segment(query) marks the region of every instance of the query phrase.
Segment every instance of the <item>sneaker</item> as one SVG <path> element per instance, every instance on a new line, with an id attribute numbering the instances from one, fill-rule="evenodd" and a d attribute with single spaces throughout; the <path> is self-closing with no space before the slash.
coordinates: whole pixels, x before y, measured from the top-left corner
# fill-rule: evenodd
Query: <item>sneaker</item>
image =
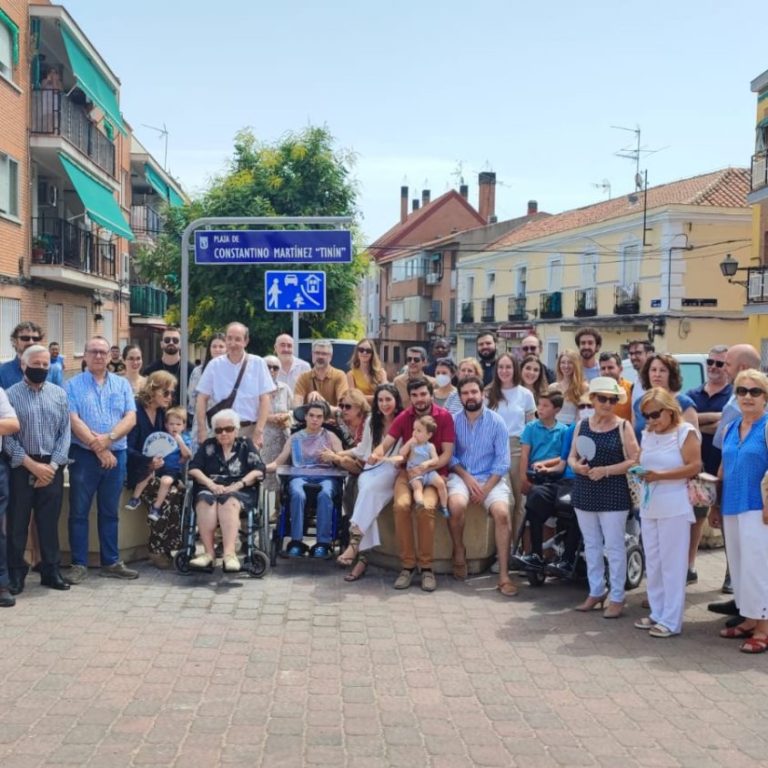
<path id="1" fill-rule="evenodd" d="M 147 519 L 152 522 L 158 522 L 161 518 L 161 510 L 155 506 L 151 506 L 148 514 Z"/>
<path id="2" fill-rule="evenodd" d="M 410 588 L 414 575 L 414 569 L 407 569 L 403 568 L 401 571 L 393 585 L 394 589 L 402 590 Z"/>
<path id="3" fill-rule="evenodd" d="M 83 565 L 73 564 L 62 576 L 66 582 L 72 585 L 80 584 L 82 582 L 88 577 L 88 571 L 87 567 Z"/>
<path id="4" fill-rule="evenodd" d="M 546 573 L 560 578 L 571 579 L 574 573 L 574 564 L 567 560 L 562 560 L 545 565 L 545 571 Z"/>
<path id="5" fill-rule="evenodd" d="M 132 497 L 124 504 L 124 509 L 129 511 L 133 511 L 139 508 L 141 504 L 141 501 L 139 497 Z"/>
<path id="6" fill-rule="evenodd" d="M 139 575 L 138 571 L 128 568 L 123 561 L 118 561 L 110 566 L 102 566 L 100 570 L 100 575 L 104 577 L 128 580 L 138 579 Z"/>
<path id="7" fill-rule="evenodd" d="M 4 587 L 0 587 L 0 607 L 11 607 L 15 606 L 16 602 L 15 597 L 11 593 L 8 588 Z"/>
<path id="8" fill-rule="evenodd" d="M 304 556 L 305 552 L 305 548 L 302 542 L 294 540 L 290 542 L 288 547 L 286 553 L 289 558 L 300 558 Z"/>
<path id="9" fill-rule="evenodd" d="M 317 559 L 326 559 L 329 557 L 330 549 L 329 545 L 325 544 L 316 544 L 311 553 L 311 557 Z"/>
<path id="10" fill-rule="evenodd" d="M 527 570 L 540 570 L 544 568 L 546 564 L 540 556 L 534 553 L 522 556 L 519 559 Z"/>
<path id="11" fill-rule="evenodd" d="M 498 560 L 496 560 L 490 567 L 490 572 L 493 574 L 498 574 L 500 569 L 499 566 Z"/>
<path id="12" fill-rule="evenodd" d="M 432 570 L 428 569 L 429 570 L 422 570 L 420 584 L 422 590 L 426 592 L 432 592 L 436 590 L 437 585 L 436 578 Z"/>
<path id="13" fill-rule="evenodd" d="M 441 515 L 445 518 L 450 518 L 450 512 L 447 506 L 440 506 L 439 509 Z"/>
<path id="14" fill-rule="evenodd" d="M 698 579 L 698 573 L 694 570 L 689 568 L 687 571 L 686 584 L 693 584 L 697 583 Z"/>

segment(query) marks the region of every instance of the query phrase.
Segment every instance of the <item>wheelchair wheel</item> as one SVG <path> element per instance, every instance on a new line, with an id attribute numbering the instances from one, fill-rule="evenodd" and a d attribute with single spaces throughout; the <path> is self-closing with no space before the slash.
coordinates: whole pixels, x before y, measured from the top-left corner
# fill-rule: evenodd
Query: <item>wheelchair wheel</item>
<path id="1" fill-rule="evenodd" d="M 264 576 L 270 564 L 270 558 L 263 552 L 259 550 L 254 550 L 251 556 L 251 562 L 244 565 L 244 569 L 252 578 L 260 578 Z"/>
<path id="2" fill-rule="evenodd" d="M 277 563 L 278 552 L 279 548 L 278 543 L 275 537 L 272 537 L 270 541 L 269 548 L 269 561 L 271 566 L 275 567 Z"/>
<path id="3" fill-rule="evenodd" d="M 185 550 L 181 550 L 174 556 L 174 565 L 177 571 L 181 573 L 189 573 L 190 569 L 190 558 L 188 554 Z"/>
<path id="4" fill-rule="evenodd" d="M 632 545 L 626 550 L 627 564 L 627 573 L 625 583 L 625 589 L 628 590 L 636 589 L 641 583 L 644 573 L 644 555 L 640 546 L 636 545 Z"/>
<path id="5" fill-rule="evenodd" d="M 543 586 L 546 580 L 546 575 L 543 571 L 533 570 L 527 570 L 526 575 L 529 585 L 533 587 L 539 587 Z"/>

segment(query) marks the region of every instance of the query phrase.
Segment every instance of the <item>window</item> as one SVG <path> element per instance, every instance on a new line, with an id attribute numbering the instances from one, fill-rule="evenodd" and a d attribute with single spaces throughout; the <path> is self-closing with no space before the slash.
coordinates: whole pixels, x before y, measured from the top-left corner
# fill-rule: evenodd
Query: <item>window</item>
<path id="1" fill-rule="evenodd" d="M 486 292 L 490 294 L 494 292 L 495 288 L 495 279 L 496 277 L 495 272 L 486 272 Z"/>
<path id="2" fill-rule="evenodd" d="M 111 346 L 114 342 L 114 310 L 104 310 L 103 313 L 104 318 L 103 321 L 103 335 L 109 342 Z"/>
<path id="3" fill-rule="evenodd" d="M 401 351 L 399 346 L 394 346 L 393 349 L 393 363 L 395 364 L 399 364 L 401 359 Z"/>
<path id="4" fill-rule="evenodd" d="M 562 291 L 562 268 L 563 266 L 562 257 L 557 256 L 549 259 L 548 268 L 548 274 L 549 284 L 548 291 L 551 293 Z"/>
<path id="5" fill-rule="evenodd" d="M 47 320 L 46 335 L 49 342 L 57 342 L 63 346 L 63 304 L 49 304 L 47 308 Z"/>
<path id="6" fill-rule="evenodd" d="M 19 211 L 18 178 L 18 162 L 7 155 L 0 153 L 0 214 L 4 214 L 9 216 L 18 217 Z M 0 30 L 4 29 L 0 23 Z"/>
<path id="7" fill-rule="evenodd" d="M 11 343 L 10 338 L 12 331 L 21 321 L 21 301 L 18 299 L 0 298 L 0 360 L 7 360 L 15 356 L 15 351 Z"/>
<path id="8" fill-rule="evenodd" d="M 639 282 L 640 274 L 641 249 L 639 244 L 625 245 L 622 250 L 621 267 L 621 283 L 624 288 L 629 287 L 634 285 Z"/>
<path id="9" fill-rule="evenodd" d="M 581 289 L 587 289 L 596 286 L 597 280 L 597 273 L 598 257 L 596 251 L 588 251 L 583 255 L 581 269 Z"/>
<path id="10" fill-rule="evenodd" d="M 516 297 L 525 297 L 527 294 L 527 265 L 521 265 L 517 267 L 515 277 L 516 293 Z"/>
<path id="11" fill-rule="evenodd" d="M 19 56 L 19 34 L 18 27 L 0 8 L 0 74 L 12 81 L 13 67 L 18 64 Z"/>
<path id="12" fill-rule="evenodd" d="M 84 354 L 87 337 L 87 310 L 83 307 L 73 307 L 73 314 L 74 340 L 74 355 L 79 356 Z"/>

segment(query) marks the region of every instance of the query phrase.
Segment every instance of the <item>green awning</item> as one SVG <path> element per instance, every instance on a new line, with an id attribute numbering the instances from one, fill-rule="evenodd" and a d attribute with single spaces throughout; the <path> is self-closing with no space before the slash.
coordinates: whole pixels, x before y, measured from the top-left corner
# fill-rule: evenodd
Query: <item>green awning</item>
<path id="1" fill-rule="evenodd" d="M 132 241 L 135 237 L 110 189 L 97 180 L 86 171 L 63 154 L 59 153 L 60 160 L 65 170 L 86 210 L 89 217 L 103 227 L 117 235 Z"/>
<path id="2" fill-rule="evenodd" d="M 145 175 L 149 183 L 155 190 L 167 202 L 172 206 L 179 207 L 183 206 L 184 202 L 180 195 L 168 184 L 162 178 L 148 163 L 145 163 Z"/>
<path id="3" fill-rule="evenodd" d="M 0 8 L 0 22 L 7 27 L 11 35 L 12 41 L 12 61 L 14 65 L 17 65 L 19 61 L 19 29 L 16 23 Z"/>
<path id="4" fill-rule="evenodd" d="M 61 26 L 62 37 L 68 57 L 78 85 L 86 94 L 91 101 L 96 104 L 123 134 L 127 135 L 118 104 L 117 95 L 107 80 L 75 39 L 66 28 Z"/>
<path id="5" fill-rule="evenodd" d="M 763 119 L 757 124 L 756 129 L 759 129 L 768 128 L 768 117 L 767 117 Z"/>

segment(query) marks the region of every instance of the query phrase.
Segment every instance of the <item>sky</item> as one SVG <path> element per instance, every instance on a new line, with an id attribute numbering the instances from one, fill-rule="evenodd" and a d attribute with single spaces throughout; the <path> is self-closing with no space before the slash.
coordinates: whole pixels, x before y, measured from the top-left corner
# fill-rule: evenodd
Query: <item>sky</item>
<path id="1" fill-rule="evenodd" d="M 612 126 L 641 129 L 642 163 L 651 186 L 729 166 L 748 167 L 754 144 L 756 97 L 749 82 L 768 68 L 763 35 L 764 0 L 742 0 L 729 4 L 707 0 L 647 0 L 643 3 L 559 0 L 535 3 L 495 0 L 473 3 L 457 0 L 390 0 L 386 3 L 337 0 L 266 3 L 261 0 L 221 0 L 216 4 L 187 0 L 135 0 L 118 6 L 98 0 L 65 0 L 68 10 L 121 81 L 120 107 L 142 144 L 163 163 L 163 136 L 146 126 L 168 127 L 168 169 L 192 195 L 203 192 L 210 178 L 226 170 L 236 132 L 248 126 L 266 143 L 311 124 L 328 126 L 340 149 L 353 151 L 361 229 L 370 243 L 399 220 L 401 184 L 409 185 L 411 200 L 430 188 L 433 199 L 464 180 L 470 187 L 470 202 L 477 206 L 477 174 L 488 169 L 497 173 L 496 213 L 500 220 L 525 214 L 528 199 L 537 199 L 541 211 L 554 213 L 604 200 L 633 190 L 635 165 L 614 153 L 635 144 L 635 134 Z M 129 14 L 114 15 L 112 8 L 131 9 Z"/>

